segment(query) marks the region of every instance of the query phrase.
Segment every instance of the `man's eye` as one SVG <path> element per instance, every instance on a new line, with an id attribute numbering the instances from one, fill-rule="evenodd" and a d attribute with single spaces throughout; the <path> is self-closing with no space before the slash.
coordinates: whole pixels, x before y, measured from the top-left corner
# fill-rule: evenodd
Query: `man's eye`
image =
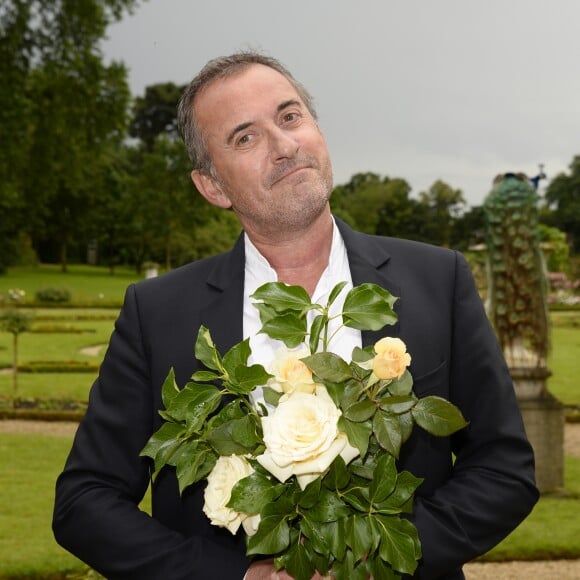
<path id="1" fill-rule="evenodd" d="M 251 135 L 249 134 L 244 134 L 238 138 L 237 144 L 240 145 L 247 145 L 251 140 Z"/>
<path id="2" fill-rule="evenodd" d="M 286 123 L 290 123 L 294 122 L 299 119 L 299 117 L 298 113 L 294 112 L 286 112 L 283 117 L 283 121 Z"/>

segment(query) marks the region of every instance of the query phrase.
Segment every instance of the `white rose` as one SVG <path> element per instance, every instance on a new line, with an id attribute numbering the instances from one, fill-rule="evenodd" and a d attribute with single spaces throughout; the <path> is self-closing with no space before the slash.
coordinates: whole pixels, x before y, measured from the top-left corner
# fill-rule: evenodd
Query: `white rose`
<path id="1" fill-rule="evenodd" d="M 242 523 L 248 536 L 254 534 L 258 526 L 260 516 L 237 512 L 226 506 L 230 499 L 233 486 L 240 480 L 251 474 L 255 471 L 244 457 L 234 455 L 219 457 L 213 469 L 207 479 L 207 486 L 205 490 L 203 511 L 210 520 L 212 525 L 227 528 L 232 534 L 236 533 Z"/>
<path id="2" fill-rule="evenodd" d="M 269 416 L 261 417 L 266 451 L 256 458 L 260 464 L 279 480 L 283 482 L 295 474 L 302 490 L 312 481 L 325 472 L 339 454 L 347 464 L 359 454 L 358 450 L 350 445 L 345 434 L 338 430 L 337 423 L 341 413 L 328 394 L 325 387 L 316 385 L 316 394 L 296 392 L 280 402 L 274 413 Z"/>
<path id="3" fill-rule="evenodd" d="M 295 392 L 314 393 L 315 387 L 311 371 L 300 359 L 310 355 L 308 349 L 290 350 L 282 348 L 276 351 L 274 360 L 268 369 L 269 372 L 275 376 L 268 381 L 268 386 L 279 392 L 289 395 Z"/>

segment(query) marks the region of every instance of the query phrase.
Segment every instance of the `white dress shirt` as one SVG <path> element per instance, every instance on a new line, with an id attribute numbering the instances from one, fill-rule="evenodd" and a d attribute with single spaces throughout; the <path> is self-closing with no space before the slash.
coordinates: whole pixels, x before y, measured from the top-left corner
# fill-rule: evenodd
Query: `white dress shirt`
<path id="1" fill-rule="evenodd" d="M 277 281 L 277 273 L 245 234 L 245 271 L 243 317 L 243 338 L 250 337 L 251 356 L 247 364 L 261 364 L 267 369 L 274 357 L 275 351 L 285 346 L 281 341 L 273 339 L 265 334 L 258 334 L 262 326 L 257 308 L 253 304 L 250 295 L 264 283 Z M 334 286 L 341 281 L 348 282 L 330 309 L 330 316 L 341 312 L 347 292 L 353 287 L 346 249 L 341 235 L 335 223 L 334 226 L 329 262 L 321 277 L 311 298 L 313 303 L 326 304 L 329 295 Z M 346 327 L 342 327 L 330 342 L 328 349 L 350 363 L 353 348 L 361 345 L 361 334 L 359 330 Z M 328 335 L 331 336 L 342 323 L 341 317 L 330 321 Z M 263 401 L 260 387 L 254 393 L 255 401 Z M 317 313 L 310 313 L 309 323 Z"/>

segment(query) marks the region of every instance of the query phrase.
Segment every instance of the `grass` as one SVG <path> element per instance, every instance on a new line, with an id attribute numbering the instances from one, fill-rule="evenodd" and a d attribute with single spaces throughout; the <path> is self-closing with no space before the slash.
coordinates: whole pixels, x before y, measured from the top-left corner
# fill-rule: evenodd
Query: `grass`
<path id="1" fill-rule="evenodd" d="M 86 566 L 59 546 L 53 538 L 51 526 L 55 481 L 63 466 L 72 442 L 70 437 L 47 435 L 2 433 L 0 437 L 0 487 L 2 491 L 0 501 L 0 579 L 12 578 L 33 579 L 60 577 L 69 572 L 82 572 Z M 149 512 L 150 497 L 146 496 L 141 508 Z"/>
<path id="2" fill-rule="evenodd" d="M 51 524 L 55 480 L 63 465 L 71 444 L 70 438 L 32 435 L 0 434 L 0 460 L 2 467 L 0 474 L 1 497 L 0 540 L 0 578 L 13 576 L 25 578 L 39 578 L 66 571 L 83 569 L 82 563 L 58 546 L 52 537 Z"/>
<path id="3" fill-rule="evenodd" d="M 33 301 L 37 290 L 48 288 L 68 289 L 71 294 L 71 303 L 80 305 L 105 306 L 121 306 L 125 290 L 129 284 L 140 279 L 134 270 L 123 267 L 116 268 L 112 276 L 106 268 L 81 265 L 71 265 L 68 272 L 62 273 L 58 265 L 43 264 L 35 267 L 21 267 L 9 268 L 5 275 L 0 276 L 0 294 L 6 296 L 9 289 L 22 289 L 26 293 L 24 302 L 29 303 Z"/>
<path id="4" fill-rule="evenodd" d="M 580 406 L 580 385 L 577 380 L 580 375 L 580 313 L 553 313 L 552 343 L 553 343 L 548 365 L 553 374 L 548 381 L 548 388 L 554 395 L 566 405 L 575 406 Z"/>

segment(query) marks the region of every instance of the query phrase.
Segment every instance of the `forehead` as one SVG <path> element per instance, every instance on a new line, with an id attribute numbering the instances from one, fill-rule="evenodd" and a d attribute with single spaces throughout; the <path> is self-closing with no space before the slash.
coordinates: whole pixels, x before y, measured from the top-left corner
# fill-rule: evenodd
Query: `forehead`
<path id="1" fill-rule="evenodd" d="M 290 100 L 295 100 L 303 104 L 302 100 L 293 86 L 287 78 L 277 71 L 269 67 L 259 64 L 254 64 L 231 76 L 216 80 L 212 82 L 202 90 L 195 100 L 193 105 L 198 124 L 203 131 L 213 133 L 223 127 L 225 131 L 232 125 L 247 122 L 257 122 L 261 116 L 273 114 L 281 103 Z"/>

